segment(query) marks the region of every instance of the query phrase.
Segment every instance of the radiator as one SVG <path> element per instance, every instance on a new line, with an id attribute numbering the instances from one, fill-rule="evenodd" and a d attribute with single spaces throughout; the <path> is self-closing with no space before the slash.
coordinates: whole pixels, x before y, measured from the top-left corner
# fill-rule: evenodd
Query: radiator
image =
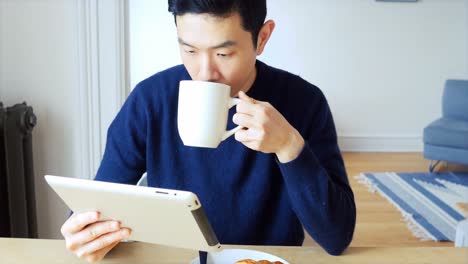
<path id="1" fill-rule="evenodd" d="M 0 210 L 0 237 L 37 238 L 37 227 L 35 197 L 32 146 L 32 130 L 36 124 L 36 117 L 33 112 L 33 109 L 25 103 L 15 105 L 11 107 L 4 108 L 2 103 L 0 103 Z"/>

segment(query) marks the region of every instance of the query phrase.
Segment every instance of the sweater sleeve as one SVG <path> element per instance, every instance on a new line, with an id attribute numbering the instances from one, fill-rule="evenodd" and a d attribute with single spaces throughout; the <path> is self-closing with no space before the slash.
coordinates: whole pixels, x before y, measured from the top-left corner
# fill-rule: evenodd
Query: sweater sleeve
<path id="1" fill-rule="evenodd" d="M 326 100 L 322 97 L 313 118 L 308 133 L 301 133 L 305 140 L 305 145 L 302 151 L 296 159 L 287 163 L 278 163 L 284 178 L 293 208 L 307 232 L 320 245 L 331 255 L 340 255 L 351 242 L 355 228 L 356 214 L 354 196 L 349 184 L 342 157 L 337 144 L 337 137 L 332 116 Z"/>
<path id="2" fill-rule="evenodd" d="M 99 168 L 96 175 L 95 180 L 102 181 L 129 184 L 136 184 L 146 170 L 146 150 L 147 112 L 144 101 L 144 97 L 140 91 L 142 87 L 137 86 L 132 92 L 111 124 L 108 131 L 105 151 Z"/>

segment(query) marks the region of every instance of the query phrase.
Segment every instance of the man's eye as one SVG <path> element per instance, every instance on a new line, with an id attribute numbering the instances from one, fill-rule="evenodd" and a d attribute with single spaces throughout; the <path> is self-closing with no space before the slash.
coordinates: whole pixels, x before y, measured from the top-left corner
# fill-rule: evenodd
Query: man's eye
<path id="1" fill-rule="evenodd" d="M 195 51 L 193 50 L 185 50 L 185 52 L 191 54 L 195 54 Z"/>
<path id="2" fill-rule="evenodd" d="M 218 53 L 217 56 L 222 57 L 229 57 L 230 54 L 220 53 Z"/>

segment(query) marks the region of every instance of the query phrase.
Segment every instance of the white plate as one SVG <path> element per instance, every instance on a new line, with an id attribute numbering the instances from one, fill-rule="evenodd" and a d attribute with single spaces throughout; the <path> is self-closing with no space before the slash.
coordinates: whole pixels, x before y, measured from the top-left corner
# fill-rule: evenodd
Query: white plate
<path id="1" fill-rule="evenodd" d="M 259 251 L 242 249 L 226 249 L 219 252 L 212 252 L 208 253 L 207 260 L 207 264 L 233 264 L 237 261 L 247 259 L 251 259 L 256 261 L 263 260 L 267 260 L 272 262 L 275 261 L 280 261 L 285 264 L 289 264 L 288 262 L 274 255 Z M 198 257 L 192 260 L 191 264 L 201 264 Z"/>

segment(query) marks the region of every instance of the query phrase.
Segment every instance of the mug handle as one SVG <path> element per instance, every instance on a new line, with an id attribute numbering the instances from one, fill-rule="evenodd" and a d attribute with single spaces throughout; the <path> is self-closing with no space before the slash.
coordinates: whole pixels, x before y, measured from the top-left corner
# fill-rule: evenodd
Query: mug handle
<path id="1" fill-rule="evenodd" d="M 222 137 L 221 141 L 223 141 L 235 133 L 243 127 L 240 126 L 238 126 L 230 130 L 226 131 L 225 132 Z M 243 100 L 241 100 L 237 98 L 232 98 L 231 96 L 229 103 L 229 108 L 230 108 L 236 105 L 242 101 Z"/>

